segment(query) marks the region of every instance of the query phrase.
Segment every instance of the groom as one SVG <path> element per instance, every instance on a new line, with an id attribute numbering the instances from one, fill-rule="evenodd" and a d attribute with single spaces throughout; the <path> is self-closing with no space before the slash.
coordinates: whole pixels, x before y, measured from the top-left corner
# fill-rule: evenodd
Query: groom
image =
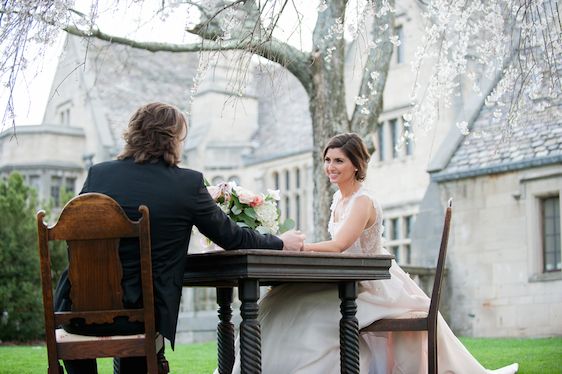
<path id="1" fill-rule="evenodd" d="M 87 178 L 80 193 L 95 192 L 106 194 L 118 202 L 130 219 L 135 220 L 141 218 L 137 207 L 143 203 L 149 208 L 151 220 L 151 237 L 155 299 L 156 322 L 158 331 L 174 345 L 187 249 L 194 224 L 201 233 L 226 250 L 248 248 L 299 250 L 303 245 L 304 235 L 291 231 L 278 236 L 264 235 L 252 230 L 241 228 L 226 216 L 209 195 L 200 172 L 178 167 L 187 130 L 187 124 L 184 116 L 176 107 L 161 103 L 152 103 L 141 107 L 133 114 L 124 135 L 125 147 L 115 160 L 94 165 L 89 170 Z M 142 303 L 138 244 L 130 240 L 122 240 L 119 248 L 123 271 L 122 283 L 124 294 L 123 301 L 126 307 L 139 307 Z M 123 334 L 135 334 L 143 331 L 143 326 L 125 321 L 117 321 L 113 324 L 90 326 L 76 322 L 63 327 L 69 332 L 92 335 Z M 55 308 L 59 311 L 69 310 L 72 304 L 69 295 L 70 287 L 66 271 L 58 282 L 55 298 Z M 143 357 L 117 359 L 121 373 L 146 373 L 146 361 Z M 68 373 L 96 373 L 96 360 L 75 360 L 64 362 Z"/>

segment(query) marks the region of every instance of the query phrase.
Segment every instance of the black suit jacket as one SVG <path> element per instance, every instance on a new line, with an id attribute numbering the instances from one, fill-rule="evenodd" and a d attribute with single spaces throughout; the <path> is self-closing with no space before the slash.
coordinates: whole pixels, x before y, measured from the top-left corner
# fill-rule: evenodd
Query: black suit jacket
<path id="1" fill-rule="evenodd" d="M 197 227 L 201 233 L 226 250 L 248 248 L 282 249 L 283 243 L 278 237 L 270 235 L 262 235 L 252 230 L 241 228 L 226 216 L 211 198 L 205 186 L 201 173 L 191 170 L 168 165 L 162 161 L 154 163 L 137 164 L 131 159 L 104 162 L 91 167 L 81 193 L 94 192 L 106 194 L 118 202 L 130 219 L 137 220 L 141 217 L 138 208 L 142 203 L 149 208 L 150 215 L 153 277 L 155 292 L 156 321 L 159 332 L 174 344 L 187 250 L 193 225 Z M 129 306 L 138 305 L 141 301 L 140 265 L 137 240 L 123 239 L 120 244 L 120 256 L 123 268 L 124 303 Z M 68 293 L 60 288 L 69 289 L 68 280 L 61 278 L 56 296 L 57 309 L 64 309 L 69 307 Z"/>

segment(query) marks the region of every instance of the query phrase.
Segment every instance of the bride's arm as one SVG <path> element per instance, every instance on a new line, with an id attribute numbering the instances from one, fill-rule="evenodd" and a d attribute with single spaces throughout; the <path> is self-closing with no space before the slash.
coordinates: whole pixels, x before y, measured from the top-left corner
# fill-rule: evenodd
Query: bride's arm
<path id="1" fill-rule="evenodd" d="M 331 240 L 313 243 L 304 243 L 303 251 L 328 252 L 342 252 L 351 246 L 359 237 L 369 222 L 374 222 L 376 218 L 376 213 L 371 200 L 366 196 L 359 196 L 355 200 L 345 221 L 341 225 L 339 229 L 335 234 L 335 237 Z"/>

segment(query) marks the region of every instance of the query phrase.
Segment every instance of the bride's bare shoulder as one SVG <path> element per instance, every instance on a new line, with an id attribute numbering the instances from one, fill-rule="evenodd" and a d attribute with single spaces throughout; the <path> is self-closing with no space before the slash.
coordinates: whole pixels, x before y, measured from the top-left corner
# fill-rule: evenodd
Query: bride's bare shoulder
<path id="1" fill-rule="evenodd" d="M 365 202 L 368 200 L 369 200 L 373 203 L 377 203 L 377 200 L 374 193 L 371 191 L 365 188 L 362 188 L 359 192 L 357 198 L 363 198 L 363 200 L 361 201 Z"/>
<path id="2" fill-rule="evenodd" d="M 375 201 L 372 197 L 367 194 L 361 194 L 356 197 L 353 205 L 354 205 L 355 208 L 364 209 L 373 209 L 371 208 L 375 206 Z"/>

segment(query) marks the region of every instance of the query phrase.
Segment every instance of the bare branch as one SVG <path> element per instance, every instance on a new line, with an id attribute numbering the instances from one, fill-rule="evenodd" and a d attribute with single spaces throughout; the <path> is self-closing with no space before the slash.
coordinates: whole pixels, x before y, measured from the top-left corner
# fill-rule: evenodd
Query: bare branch
<path id="1" fill-rule="evenodd" d="M 219 8 L 214 14 L 205 13 L 209 19 L 186 31 L 193 33 L 208 42 L 198 44 L 200 50 L 209 51 L 235 49 L 258 55 L 283 66 L 299 79 L 309 93 L 311 78 L 310 66 L 312 61 L 310 54 L 302 52 L 288 44 L 272 37 L 272 30 L 267 31 L 263 26 L 261 21 L 262 9 L 253 1 L 247 1 L 243 2 L 237 1 Z M 221 27 L 219 15 L 228 9 L 235 9 L 234 5 L 243 4 L 239 10 L 240 26 L 232 31 L 236 33 L 228 39 L 224 38 L 224 31 Z M 285 0 L 278 15 L 275 19 L 273 28 L 277 23 L 278 19 L 288 1 Z"/>
<path id="2" fill-rule="evenodd" d="M 105 33 L 98 29 L 86 31 L 80 29 L 74 26 L 67 26 L 65 31 L 73 35 L 84 37 L 100 39 L 111 43 L 125 45 L 132 48 L 141 49 L 153 52 L 163 51 L 180 53 L 185 52 L 215 51 L 238 50 L 243 50 L 251 52 L 278 63 L 285 67 L 299 78 L 302 81 L 309 82 L 311 78 L 307 71 L 310 61 L 310 56 L 285 43 L 274 39 L 262 42 L 253 40 L 220 40 L 214 41 L 206 40 L 196 43 L 181 44 L 141 41 L 113 35 Z"/>

